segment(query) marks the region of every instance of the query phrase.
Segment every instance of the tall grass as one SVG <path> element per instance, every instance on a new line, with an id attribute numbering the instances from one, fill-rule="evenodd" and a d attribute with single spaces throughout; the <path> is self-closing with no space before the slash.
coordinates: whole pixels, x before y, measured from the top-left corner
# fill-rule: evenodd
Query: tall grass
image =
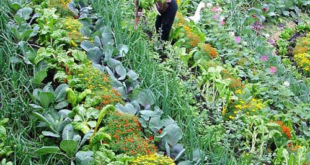
<path id="1" fill-rule="evenodd" d="M 11 20 L 14 14 L 10 9 L 8 0 L 1 0 L 0 3 L 0 73 L 0 118 L 9 118 L 9 122 L 6 126 L 7 130 L 7 145 L 12 147 L 13 152 L 8 159 L 17 165 L 50 164 L 66 164 L 61 160 L 60 160 L 54 155 L 43 158 L 41 158 L 33 154 L 34 150 L 42 146 L 41 140 L 39 137 L 40 133 L 36 131 L 35 119 L 31 115 L 34 109 L 29 105 L 32 101 L 30 97 L 29 97 L 34 88 L 31 81 L 33 69 L 33 67 L 24 63 L 22 54 L 18 47 L 18 42 L 13 34 L 6 28 L 6 24 Z M 28 1 L 22 0 L 16 0 L 13 2 L 19 2 L 23 6 Z"/>
<path id="2" fill-rule="evenodd" d="M 184 134 L 182 143 L 186 148 L 188 153 L 192 153 L 196 149 L 200 149 L 204 151 L 200 158 L 203 160 L 207 157 L 206 162 L 202 161 L 201 164 L 236 164 L 231 155 L 230 151 L 223 147 L 214 148 L 214 144 L 209 144 L 202 139 L 207 139 L 209 138 L 199 136 L 197 128 L 199 127 L 196 121 L 197 114 L 198 112 L 190 106 L 191 99 L 188 94 L 192 92 L 190 87 L 185 85 L 180 78 L 182 74 L 179 65 L 180 61 L 174 60 L 170 66 L 165 66 L 159 63 L 156 57 L 158 57 L 158 53 L 153 48 L 161 45 L 155 45 L 149 41 L 147 36 L 139 29 L 135 31 L 131 30 L 133 21 L 134 11 L 134 5 L 129 3 L 131 1 L 107 0 L 93 0 L 92 5 L 97 13 L 104 17 L 106 24 L 111 27 L 115 33 L 116 40 L 116 44 L 125 44 L 129 46 L 130 50 L 125 59 L 124 64 L 131 69 L 135 70 L 140 76 L 142 87 L 150 89 L 156 96 L 156 105 L 163 109 L 166 115 L 169 115 L 178 122 L 179 126 L 183 129 Z M 186 158 L 193 159 L 192 155 L 188 154 Z M 169 55 L 173 58 L 173 54 Z"/>

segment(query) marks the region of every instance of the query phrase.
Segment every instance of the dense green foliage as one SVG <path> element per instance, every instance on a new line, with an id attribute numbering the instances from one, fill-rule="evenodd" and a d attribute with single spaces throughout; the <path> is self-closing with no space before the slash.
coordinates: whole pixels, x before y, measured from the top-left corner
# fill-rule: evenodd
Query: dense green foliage
<path id="1" fill-rule="evenodd" d="M 1 0 L 0 5 L 0 152 L 1 164 L 75 164 L 79 165 L 94 164 L 122 165 L 133 164 L 178 164 L 182 165 L 199 164 L 310 164 L 310 115 L 310 82 L 308 77 L 310 72 L 310 25 L 309 9 L 310 3 L 306 0 L 257 0 L 253 1 L 241 0 L 202 0 L 205 4 L 201 11 L 195 11 L 200 1 L 196 0 L 177 0 L 179 7 L 170 38 L 171 42 L 160 42 L 154 28 L 157 13 L 151 9 L 155 1 L 141 0 L 142 7 L 146 9 L 139 28 L 134 30 L 134 22 L 135 4 L 126 0 Z M 200 17 L 197 24 L 190 20 L 190 16 L 200 12 Z"/>

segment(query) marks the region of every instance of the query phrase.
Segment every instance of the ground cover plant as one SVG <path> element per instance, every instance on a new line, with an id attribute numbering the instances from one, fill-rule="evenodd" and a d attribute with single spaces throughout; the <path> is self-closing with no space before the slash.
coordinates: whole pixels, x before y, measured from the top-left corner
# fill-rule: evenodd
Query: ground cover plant
<path id="1" fill-rule="evenodd" d="M 131 1 L 123 0 L 5 0 L 0 2 L 0 75 L 0 154 L 1 164 L 56 164 L 99 165 L 160 164 L 165 165 L 178 164 L 182 165 L 201 164 L 310 164 L 310 118 L 309 114 L 310 88 L 309 80 L 310 66 L 310 20 L 309 13 L 310 3 L 305 0 L 282 1 L 212 0 L 177 0 L 179 8 L 168 43 L 160 41 L 154 27 L 156 14 L 150 1 L 142 1 L 141 5 L 146 11 L 138 28 L 134 29 L 135 4 Z"/>

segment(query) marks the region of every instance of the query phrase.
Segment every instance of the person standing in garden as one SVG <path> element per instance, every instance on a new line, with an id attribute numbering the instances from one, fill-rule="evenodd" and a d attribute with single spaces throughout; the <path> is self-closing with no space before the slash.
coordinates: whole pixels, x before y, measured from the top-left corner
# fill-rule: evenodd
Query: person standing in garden
<path id="1" fill-rule="evenodd" d="M 160 0 L 155 3 L 158 13 L 155 26 L 156 28 L 156 32 L 161 35 L 160 36 L 161 40 L 166 41 L 168 41 L 170 32 L 172 28 L 173 23 L 178 9 L 178 6 L 176 0 L 165 0 L 164 2 L 161 0 Z M 140 18 L 142 15 L 142 9 L 139 4 L 139 2 L 140 1 L 136 0 L 136 5 L 135 24 L 135 29 L 137 28 Z"/>

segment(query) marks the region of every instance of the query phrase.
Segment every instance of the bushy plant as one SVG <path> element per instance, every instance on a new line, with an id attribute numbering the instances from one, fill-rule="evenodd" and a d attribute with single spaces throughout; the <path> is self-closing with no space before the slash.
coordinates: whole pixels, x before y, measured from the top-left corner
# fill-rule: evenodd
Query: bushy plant
<path id="1" fill-rule="evenodd" d="M 132 165 L 175 165 L 174 161 L 171 158 L 155 154 L 151 154 L 153 155 L 148 155 L 138 156 L 132 163 Z"/>
<path id="2" fill-rule="evenodd" d="M 47 3 L 50 9 L 51 8 L 56 8 L 61 13 L 66 15 L 71 13 L 70 12 L 68 9 L 68 4 L 72 1 L 70 0 L 48 0 Z"/>
<path id="3" fill-rule="evenodd" d="M 247 116 L 255 114 L 258 111 L 264 108 L 262 101 L 254 98 L 250 99 L 244 99 L 241 97 L 237 100 L 231 100 L 228 105 L 227 108 L 223 108 L 222 113 L 224 116 L 230 119 L 235 119 L 235 116 L 239 113 L 243 113 L 247 115 Z M 234 92 L 238 95 L 242 95 L 242 91 L 239 89 Z"/>
<path id="4" fill-rule="evenodd" d="M 294 55 L 294 59 L 298 66 L 299 67 L 307 74 L 309 74 L 310 72 L 310 54 L 304 53 L 300 53 L 302 54 L 298 54 Z"/>
<path id="5" fill-rule="evenodd" d="M 128 114 L 124 114 L 117 112 L 110 114 L 106 121 L 107 126 L 106 127 L 106 132 L 110 134 L 111 134 L 112 140 L 111 144 L 110 145 L 113 150 L 113 151 L 127 154 L 132 156 L 139 155 L 148 155 L 152 154 L 156 152 L 156 148 L 154 144 L 148 139 L 143 138 L 142 136 L 141 127 L 138 120 L 138 117 Z"/>
<path id="6" fill-rule="evenodd" d="M 81 28 L 83 25 L 76 19 L 74 19 L 70 17 L 65 17 L 67 18 L 61 19 L 60 23 L 62 24 L 62 29 L 66 30 L 67 32 L 68 37 L 71 39 L 71 42 L 73 46 L 77 46 L 76 43 L 76 42 L 81 43 L 84 38 L 81 32 L 80 33 Z"/>
<path id="7" fill-rule="evenodd" d="M 87 63 L 85 67 L 76 69 L 71 71 L 70 76 L 68 76 L 68 83 L 71 87 L 76 89 L 78 91 L 83 91 L 87 89 L 89 89 L 92 91 L 88 98 L 86 98 L 85 103 L 91 106 L 96 106 L 97 109 L 100 109 L 106 105 L 111 104 L 119 103 L 123 101 L 119 93 L 114 89 L 113 90 L 110 84 L 110 79 L 108 75 L 92 67 L 91 63 Z"/>
<path id="8" fill-rule="evenodd" d="M 309 74 L 310 72 L 310 56 L 309 52 L 310 44 L 310 34 L 309 34 L 305 37 L 299 38 L 296 44 L 296 46 L 293 52 L 294 55 L 294 59 L 298 67 L 302 69 L 304 73 Z"/>
<path id="9" fill-rule="evenodd" d="M 218 55 L 217 50 L 214 48 L 209 44 L 201 44 L 199 48 L 201 49 L 201 53 L 202 52 L 210 58 L 213 59 L 211 58 L 216 58 Z"/>
<path id="10" fill-rule="evenodd" d="M 221 72 L 221 74 L 224 80 L 225 79 L 230 79 L 231 81 L 230 85 L 229 83 L 229 88 L 234 91 L 238 90 L 242 90 L 244 88 L 244 84 L 243 86 L 241 79 L 236 76 L 235 76 L 232 74 L 231 73 L 229 70 L 225 69 L 224 68 Z"/>

